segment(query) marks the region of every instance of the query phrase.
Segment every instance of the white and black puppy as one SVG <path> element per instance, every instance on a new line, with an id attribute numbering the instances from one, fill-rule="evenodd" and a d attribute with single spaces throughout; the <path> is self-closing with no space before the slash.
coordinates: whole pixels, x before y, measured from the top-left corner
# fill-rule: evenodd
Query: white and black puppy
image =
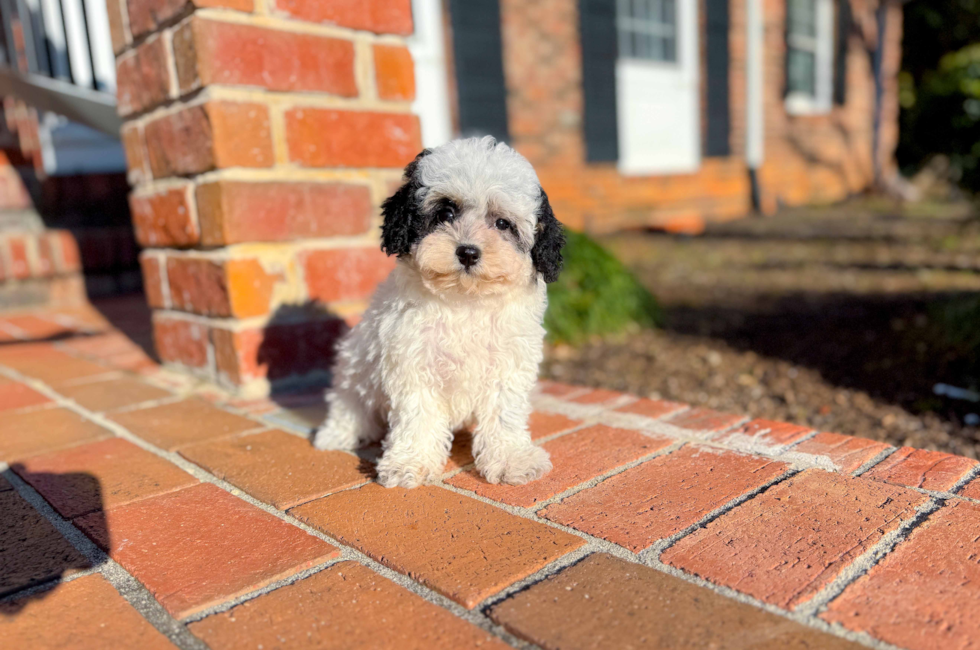
<path id="1" fill-rule="evenodd" d="M 531 443 L 527 422 L 531 409 L 529 397 L 536 381 L 545 332 L 542 323 L 547 304 L 546 283 L 557 279 L 562 263 L 563 234 L 530 163 L 510 147 L 487 137 L 457 140 L 419 154 L 405 169 L 405 184 L 383 204 L 382 250 L 399 258 L 395 269 L 379 288 L 363 318 L 339 344 L 332 389 L 327 393 L 328 417 L 313 439 L 316 448 L 349 450 L 384 438 L 383 455 L 378 465 L 378 481 L 386 487 L 413 487 L 444 472 L 455 431 L 467 427 L 472 433 L 476 467 L 490 483 L 522 484 L 540 477 L 552 468 L 547 451 Z"/>

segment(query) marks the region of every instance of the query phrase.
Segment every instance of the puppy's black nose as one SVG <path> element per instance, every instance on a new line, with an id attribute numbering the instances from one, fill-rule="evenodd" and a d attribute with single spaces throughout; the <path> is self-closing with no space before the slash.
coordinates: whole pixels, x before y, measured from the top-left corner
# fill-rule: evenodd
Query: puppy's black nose
<path id="1" fill-rule="evenodd" d="M 457 248 L 456 255 L 461 264 L 467 269 L 468 269 L 474 265 L 480 260 L 481 252 L 477 247 L 468 245 L 462 245 Z"/>

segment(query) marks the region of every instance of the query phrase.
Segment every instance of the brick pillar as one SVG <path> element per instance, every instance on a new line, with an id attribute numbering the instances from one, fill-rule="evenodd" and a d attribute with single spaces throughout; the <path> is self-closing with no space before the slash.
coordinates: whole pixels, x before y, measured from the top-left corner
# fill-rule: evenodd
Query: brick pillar
<path id="1" fill-rule="evenodd" d="M 419 125 L 409 106 L 414 94 L 413 63 L 403 40 L 413 30 L 409 0 L 107 0 L 117 61 L 119 111 L 126 121 L 122 133 L 128 159 L 133 223 L 141 246 L 147 299 L 153 308 L 157 349 L 163 361 L 251 396 L 276 386 L 322 379 L 336 338 L 362 312 L 375 286 L 394 265 L 379 249 L 379 203 L 395 189 L 403 166 L 421 149 Z"/>

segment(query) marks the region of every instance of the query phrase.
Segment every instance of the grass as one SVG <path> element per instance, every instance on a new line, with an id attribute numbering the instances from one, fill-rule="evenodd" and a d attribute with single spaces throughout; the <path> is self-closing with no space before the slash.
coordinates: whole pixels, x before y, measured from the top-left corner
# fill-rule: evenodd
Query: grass
<path id="1" fill-rule="evenodd" d="M 545 317 L 545 325 L 550 341 L 576 344 L 591 337 L 618 333 L 633 326 L 650 327 L 660 324 L 661 314 L 657 301 L 619 260 L 587 235 L 566 229 L 567 242 L 563 251 L 564 268 L 558 280 L 549 286 L 549 307 Z"/>

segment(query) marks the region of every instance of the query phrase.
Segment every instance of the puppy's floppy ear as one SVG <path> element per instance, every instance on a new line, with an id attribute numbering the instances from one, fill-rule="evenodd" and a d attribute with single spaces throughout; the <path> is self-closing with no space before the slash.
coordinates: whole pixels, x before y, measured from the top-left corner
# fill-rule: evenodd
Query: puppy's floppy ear
<path id="1" fill-rule="evenodd" d="M 431 149 L 425 149 L 410 163 L 406 167 L 404 172 L 405 184 L 390 197 L 383 202 L 382 207 L 383 220 L 382 229 L 382 250 L 388 255 L 404 256 L 410 252 L 412 244 L 418 239 L 422 227 L 417 192 L 421 186 L 418 167 L 420 160 L 431 153 Z"/>
<path id="2" fill-rule="evenodd" d="M 561 253 L 565 240 L 562 225 L 555 217 L 545 191 L 541 189 L 541 201 L 538 209 L 535 242 L 530 253 L 535 269 L 540 272 L 547 283 L 551 283 L 557 280 L 562 268 L 563 261 Z"/>

